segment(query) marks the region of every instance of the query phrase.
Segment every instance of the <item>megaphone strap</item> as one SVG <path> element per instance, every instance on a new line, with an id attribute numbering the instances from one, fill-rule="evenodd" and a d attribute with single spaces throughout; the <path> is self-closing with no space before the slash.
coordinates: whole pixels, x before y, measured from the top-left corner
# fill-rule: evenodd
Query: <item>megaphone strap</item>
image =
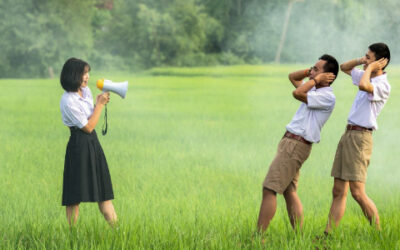
<path id="1" fill-rule="evenodd" d="M 103 136 L 106 135 L 108 127 L 107 120 L 107 105 L 105 105 L 105 108 L 104 121 L 102 128 L 102 134 Z"/>

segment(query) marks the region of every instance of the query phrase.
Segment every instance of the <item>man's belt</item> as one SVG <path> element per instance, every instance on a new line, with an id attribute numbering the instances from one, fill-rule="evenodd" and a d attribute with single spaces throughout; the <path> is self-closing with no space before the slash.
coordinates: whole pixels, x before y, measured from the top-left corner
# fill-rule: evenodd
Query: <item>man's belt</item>
<path id="1" fill-rule="evenodd" d="M 348 129 L 346 130 L 350 130 L 363 131 L 373 131 L 373 129 L 371 128 L 362 127 L 362 126 L 348 124 L 346 128 Z"/>
<path id="2" fill-rule="evenodd" d="M 302 137 L 298 135 L 296 135 L 288 131 L 286 131 L 286 134 L 285 132 L 284 137 L 291 138 L 297 140 L 306 144 L 311 145 L 312 143 L 313 142 L 308 141 Z"/>

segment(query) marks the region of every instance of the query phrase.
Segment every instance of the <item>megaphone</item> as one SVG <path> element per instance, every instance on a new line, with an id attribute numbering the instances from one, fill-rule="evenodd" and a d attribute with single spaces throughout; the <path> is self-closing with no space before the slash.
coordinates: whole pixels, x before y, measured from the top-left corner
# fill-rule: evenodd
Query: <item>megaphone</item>
<path id="1" fill-rule="evenodd" d="M 98 88 L 104 92 L 110 91 L 115 93 L 119 95 L 121 98 L 125 98 L 126 93 L 128 88 L 128 81 L 117 83 L 118 82 L 113 82 L 109 80 L 105 79 L 99 79 L 96 84 Z M 102 133 L 104 136 L 107 132 L 108 127 L 107 120 L 107 106 L 105 106 L 104 125 L 103 123 Z"/>
<path id="2" fill-rule="evenodd" d="M 104 92 L 110 91 L 115 93 L 119 95 L 121 98 L 125 98 L 128 87 L 128 81 L 120 82 L 112 82 L 111 80 L 103 79 L 99 79 L 97 82 L 97 88 L 98 88 Z"/>

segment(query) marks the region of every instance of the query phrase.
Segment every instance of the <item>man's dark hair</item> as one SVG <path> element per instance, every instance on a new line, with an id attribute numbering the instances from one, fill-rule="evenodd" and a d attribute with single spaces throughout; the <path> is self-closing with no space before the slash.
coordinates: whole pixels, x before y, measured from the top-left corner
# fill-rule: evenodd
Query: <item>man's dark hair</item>
<path id="1" fill-rule="evenodd" d="M 323 54 L 319 59 L 319 60 L 323 60 L 326 61 L 326 62 L 323 67 L 324 72 L 330 72 L 334 74 L 336 79 L 339 69 L 339 65 L 337 61 L 333 56 L 327 54 Z M 330 83 L 331 84 L 334 82 Z"/>
<path id="2" fill-rule="evenodd" d="M 85 71 L 85 68 L 88 67 L 89 72 L 90 70 L 90 65 L 86 62 L 82 60 L 75 58 L 69 58 L 65 63 L 62 69 L 60 77 L 60 82 L 64 90 L 68 92 L 77 92 L 82 83 L 82 79 Z"/>
<path id="3" fill-rule="evenodd" d="M 374 43 L 369 46 L 369 50 L 375 54 L 376 61 L 382 58 L 387 58 L 388 60 L 388 62 L 386 66 L 381 69 L 385 69 L 388 64 L 389 64 L 390 60 L 390 51 L 388 47 L 385 43 Z"/>

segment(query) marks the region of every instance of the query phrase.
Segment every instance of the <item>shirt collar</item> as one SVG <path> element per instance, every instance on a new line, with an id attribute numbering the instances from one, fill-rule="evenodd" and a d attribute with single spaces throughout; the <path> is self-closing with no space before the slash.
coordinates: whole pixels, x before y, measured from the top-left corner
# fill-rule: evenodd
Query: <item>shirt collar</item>
<path id="1" fill-rule="evenodd" d="M 75 95 L 78 99 L 82 100 L 86 99 L 89 95 L 88 94 L 88 90 L 87 92 L 88 87 L 83 87 L 85 88 L 81 88 L 82 96 L 80 96 L 78 92 L 72 92 L 74 96 Z"/>
<path id="2" fill-rule="evenodd" d="M 315 90 L 320 92 L 325 91 L 332 91 L 332 88 L 329 86 L 325 86 L 327 87 L 315 88 Z"/>
<path id="3" fill-rule="evenodd" d="M 376 76 L 372 78 L 371 77 L 371 82 L 372 80 L 375 81 L 382 79 L 387 79 L 387 75 L 386 72 L 382 72 L 384 73 L 378 76 Z"/>

